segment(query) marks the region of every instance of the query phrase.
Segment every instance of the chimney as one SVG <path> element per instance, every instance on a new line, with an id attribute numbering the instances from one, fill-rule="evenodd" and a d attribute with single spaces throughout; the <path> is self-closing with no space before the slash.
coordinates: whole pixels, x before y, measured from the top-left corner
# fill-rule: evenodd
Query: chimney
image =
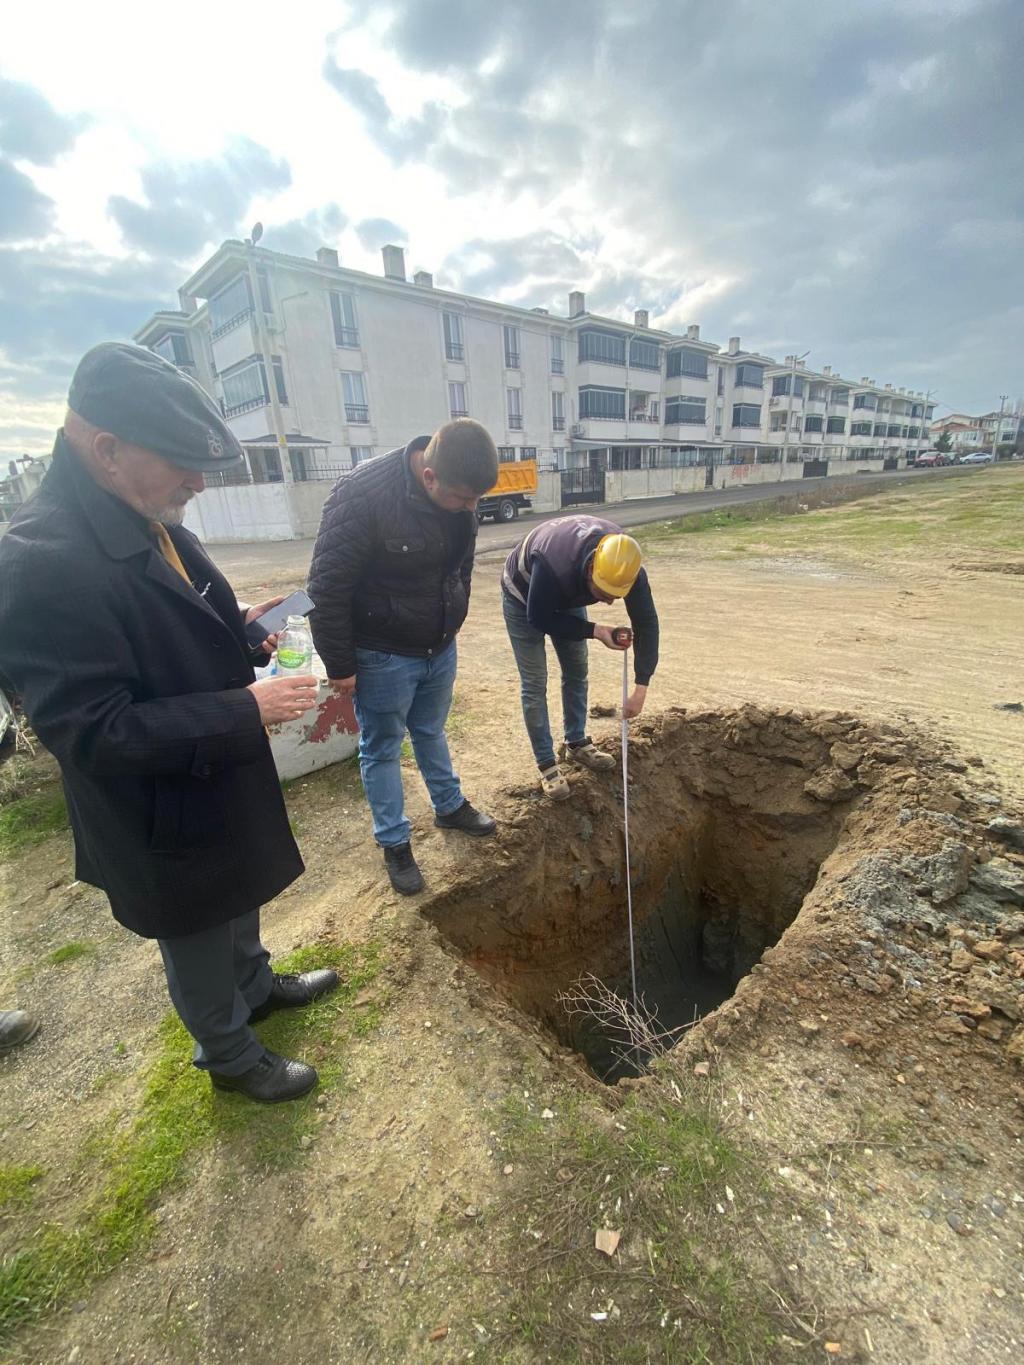
<path id="1" fill-rule="evenodd" d="M 738 337 L 730 337 L 728 343 L 728 354 L 737 354 L 740 349 L 740 338 Z"/>
<path id="2" fill-rule="evenodd" d="M 645 309 L 636 309 L 634 315 L 634 327 L 647 329 L 649 326 L 649 311 Z"/>
<path id="3" fill-rule="evenodd" d="M 885 385 L 886 392 L 893 392 L 893 385 L 890 383 Z"/>
<path id="4" fill-rule="evenodd" d="M 433 277 L 431 273 L 423 270 L 418 270 L 413 277 L 413 283 L 417 286 L 428 289 L 433 288 Z"/>
<path id="5" fill-rule="evenodd" d="M 784 362 L 788 367 L 793 367 L 796 359 L 794 355 L 787 355 Z M 730 348 L 731 350 L 731 343 Z"/>
<path id="6" fill-rule="evenodd" d="M 405 281 L 406 277 L 405 271 L 404 250 L 401 246 L 389 245 L 382 246 L 382 254 L 385 278 Z"/>
<path id="7" fill-rule="evenodd" d="M 862 376 L 860 382 L 862 384 L 868 384 L 871 382 L 867 376 Z"/>
<path id="8" fill-rule="evenodd" d="M 197 310 L 197 302 L 194 296 L 189 295 L 183 289 L 178 290 L 179 307 L 181 311 L 187 314 L 194 314 Z"/>
<path id="9" fill-rule="evenodd" d="M 549 316 L 549 310 L 543 307 L 534 307 L 529 310 L 536 314 L 544 316 Z"/>
<path id="10" fill-rule="evenodd" d="M 700 334 L 700 329 L 698 324 L 691 324 L 687 326 L 686 333 L 687 339 L 694 340 L 699 340 Z"/>
<path id="11" fill-rule="evenodd" d="M 586 310 L 585 303 L 585 294 L 581 291 L 572 291 L 569 295 L 569 317 L 576 317 L 584 314 Z"/>
<path id="12" fill-rule="evenodd" d="M 316 260 L 319 265 L 339 267 L 339 258 L 337 250 L 333 248 L 325 246 L 320 246 L 316 252 Z"/>
<path id="13" fill-rule="evenodd" d="M 832 377 L 832 367 L 829 365 L 825 365 L 822 372 L 824 376 L 828 377 Z"/>

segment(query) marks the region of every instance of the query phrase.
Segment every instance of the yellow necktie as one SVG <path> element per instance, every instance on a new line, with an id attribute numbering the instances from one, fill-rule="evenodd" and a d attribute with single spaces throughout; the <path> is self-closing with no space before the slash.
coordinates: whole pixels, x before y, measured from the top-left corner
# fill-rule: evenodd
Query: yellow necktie
<path id="1" fill-rule="evenodd" d="M 164 525 L 158 522 L 151 522 L 150 526 L 156 536 L 158 547 L 162 556 L 171 567 L 191 586 L 191 579 Z"/>

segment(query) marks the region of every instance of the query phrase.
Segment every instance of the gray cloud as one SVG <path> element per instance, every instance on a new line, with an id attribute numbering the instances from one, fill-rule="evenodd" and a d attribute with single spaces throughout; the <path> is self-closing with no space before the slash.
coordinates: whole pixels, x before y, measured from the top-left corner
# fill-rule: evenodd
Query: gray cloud
<path id="1" fill-rule="evenodd" d="M 147 167 L 141 174 L 145 205 L 122 196 L 111 196 L 107 209 L 119 226 L 126 244 L 151 253 L 183 259 L 247 226 L 244 216 L 255 195 L 276 193 L 291 184 L 291 173 L 287 161 L 273 157 L 265 148 L 246 138 L 239 138 L 222 156 L 185 165 L 162 162 Z"/>
<path id="2" fill-rule="evenodd" d="M 30 178 L 6 160 L 0 158 L 0 241 L 14 241 L 31 239 L 44 235 L 50 228 L 53 204 L 49 198 L 38 191 Z"/>
<path id="3" fill-rule="evenodd" d="M 470 193 L 487 184 L 548 197 L 579 187 L 584 203 L 599 204 L 601 228 L 629 260 L 611 258 L 605 246 L 580 254 L 575 282 L 587 284 L 590 306 L 619 311 L 642 305 L 672 322 L 699 321 L 715 340 L 741 329 L 745 345 L 811 351 L 810 361 L 918 387 L 939 385 L 952 404 L 989 405 L 992 393 L 1019 383 L 1011 357 L 1020 351 L 1018 301 L 1024 290 L 1020 247 L 1024 177 L 1024 34 L 1015 0 L 871 0 L 846 8 L 794 0 L 773 6 L 722 0 L 716 6 L 640 0 L 626 7 L 613 0 L 516 0 L 486 8 L 469 0 L 390 0 L 386 43 L 409 68 L 455 81 L 465 101 L 453 110 L 433 103 L 418 120 L 396 121 L 379 91 L 369 130 L 392 159 L 413 152 L 443 174 L 452 193 Z M 472 291 L 509 290 L 533 267 L 519 245 L 500 239 L 451 253 L 443 270 Z M 562 289 L 576 248 L 571 236 L 532 234 L 547 263 L 521 291 L 525 301 L 548 304 L 548 279 Z M 356 16 L 382 18 L 380 0 L 362 0 Z M 684 317 L 692 297 L 701 311 Z"/>
<path id="4" fill-rule="evenodd" d="M 69 117 L 57 113 L 37 89 L 23 83 L 0 78 L 0 149 L 10 157 L 22 158 L 39 165 L 51 164 L 62 153 L 70 150 L 88 120 L 81 116 Z"/>
<path id="5" fill-rule="evenodd" d="M 368 250 L 376 250 L 386 244 L 407 245 L 408 237 L 406 230 L 391 220 L 382 217 L 362 220 L 354 229 L 362 246 Z"/>
<path id="6" fill-rule="evenodd" d="M 311 210 L 302 217 L 277 225 L 267 223 L 261 245 L 269 249 L 300 256 L 313 256 L 320 246 L 333 246 L 348 223 L 348 217 L 337 204 L 331 203 Z"/>

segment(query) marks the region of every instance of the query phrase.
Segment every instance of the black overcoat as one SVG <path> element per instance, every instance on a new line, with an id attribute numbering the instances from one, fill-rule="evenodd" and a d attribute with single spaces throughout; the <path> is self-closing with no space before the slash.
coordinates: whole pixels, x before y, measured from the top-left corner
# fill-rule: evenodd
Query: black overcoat
<path id="1" fill-rule="evenodd" d="M 235 594 L 190 531 L 174 526 L 170 535 L 195 585 L 191 588 L 160 554 L 145 519 L 94 482 L 59 437 L 53 462 L 38 492 L 16 515 L 0 544 L 0 669 L 21 701 L 35 732 L 60 763 L 75 841 L 77 877 L 103 889 L 119 922 L 144 937 L 174 937 L 214 926 L 269 901 L 303 872 L 257 703 L 247 688 L 255 676 Z"/>

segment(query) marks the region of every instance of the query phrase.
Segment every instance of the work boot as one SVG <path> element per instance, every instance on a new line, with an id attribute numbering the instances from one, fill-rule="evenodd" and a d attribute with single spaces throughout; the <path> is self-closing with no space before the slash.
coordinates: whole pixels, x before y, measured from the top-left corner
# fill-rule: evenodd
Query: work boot
<path id="1" fill-rule="evenodd" d="M 616 761 L 614 757 L 598 749 L 591 740 L 587 739 L 577 744 L 566 744 L 566 756 L 577 764 L 595 772 L 608 771 L 616 766 Z"/>
<path id="2" fill-rule="evenodd" d="M 0 1011 L 0 1055 L 7 1052 L 31 1039 L 39 1029 L 39 1022 L 25 1011 L 19 1010 Z"/>
<path id="3" fill-rule="evenodd" d="M 212 1086 L 219 1091 L 234 1091 L 260 1103 L 282 1103 L 300 1098 L 314 1088 L 319 1076 L 313 1066 L 267 1051 L 255 1066 L 238 1075 L 225 1075 L 210 1071 Z"/>
<path id="4" fill-rule="evenodd" d="M 454 829 L 478 837 L 486 837 L 494 834 L 496 827 L 496 821 L 488 815 L 475 809 L 467 799 L 460 806 L 448 814 L 435 816 L 435 826 L 446 829 Z"/>
<path id="5" fill-rule="evenodd" d="M 413 895 L 423 890 L 424 880 L 412 853 L 410 842 L 395 846 L 385 846 L 384 851 L 385 864 L 392 886 L 400 895 Z"/>
<path id="6" fill-rule="evenodd" d="M 259 1022 L 279 1010 L 301 1007 L 336 989 L 339 983 L 338 973 L 331 969 L 319 969 L 301 974 L 274 974 L 271 992 L 264 1002 L 251 1011 L 249 1023 Z"/>

